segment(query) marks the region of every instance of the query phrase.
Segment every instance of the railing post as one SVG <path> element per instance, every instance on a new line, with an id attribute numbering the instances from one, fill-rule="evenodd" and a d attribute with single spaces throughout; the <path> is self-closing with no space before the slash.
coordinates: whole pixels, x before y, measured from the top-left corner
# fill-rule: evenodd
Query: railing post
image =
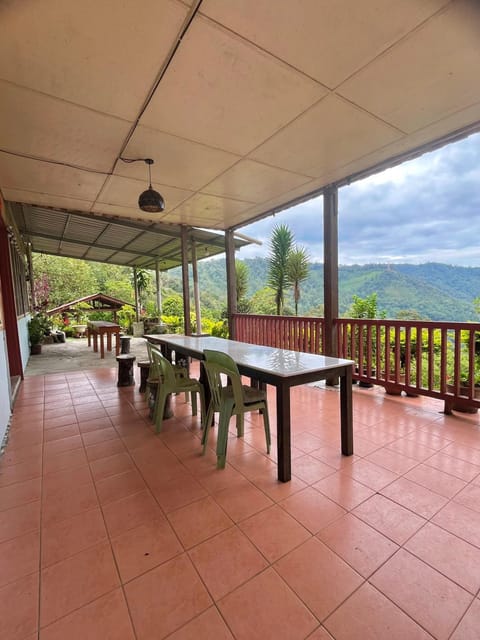
<path id="1" fill-rule="evenodd" d="M 324 316 L 325 320 L 323 342 L 323 351 L 326 356 L 337 357 L 338 352 L 337 335 L 335 324 L 339 312 L 338 303 L 338 188 L 332 185 L 326 188 L 323 195 L 324 205 L 323 216 L 324 238 Z M 337 383 L 337 377 L 327 379 L 326 383 L 332 385 Z"/>

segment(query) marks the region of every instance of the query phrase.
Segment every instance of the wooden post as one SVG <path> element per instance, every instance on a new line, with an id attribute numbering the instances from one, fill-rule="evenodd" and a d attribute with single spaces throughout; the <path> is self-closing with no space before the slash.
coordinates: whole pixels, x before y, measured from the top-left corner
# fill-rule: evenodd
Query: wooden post
<path id="1" fill-rule="evenodd" d="M 157 308 L 159 316 L 159 320 L 162 313 L 162 303 L 161 280 L 161 275 L 159 267 L 159 262 L 157 259 L 155 267 L 156 266 L 155 272 L 156 274 L 156 296 Z"/>
<path id="2" fill-rule="evenodd" d="M 182 264 L 182 275 L 183 297 L 184 321 L 184 331 L 185 335 L 191 335 L 190 304 L 188 265 L 188 229 L 185 225 L 181 225 L 181 242 Z"/>
<path id="3" fill-rule="evenodd" d="M 338 353 L 338 344 L 335 322 L 338 317 L 339 310 L 338 305 L 338 187 L 330 186 L 325 189 L 323 196 L 324 202 L 323 218 L 324 222 L 324 320 L 323 353 L 328 356 L 337 357 Z M 337 384 L 337 376 L 326 381 L 330 385 Z"/>
<path id="4" fill-rule="evenodd" d="M 227 290 L 227 310 L 229 335 L 230 339 L 236 339 L 236 338 L 233 314 L 235 314 L 237 310 L 237 296 L 236 281 L 235 258 L 234 230 L 230 229 L 227 229 L 225 233 L 226 268 Z"/>
<path id="5" fill-rule="evenodd" d="M 198 276 L 197 259 L 196 254 L 196 245 L 195 240 L 192 240 L 191 245 L 192 275 L 193 273 L 194 300 L 196 320 L 196 334 L 202 334 L 200 299 L 199 285 Z"/>
<path id="6" fill-rule="evenodd" d="M 137 271 L 136 267 L 133 267 L 134 290 L 135 298 L 136 323 L 137 322 L 139 322 L 139 297 L 138 286 L 137 275 Z"/>

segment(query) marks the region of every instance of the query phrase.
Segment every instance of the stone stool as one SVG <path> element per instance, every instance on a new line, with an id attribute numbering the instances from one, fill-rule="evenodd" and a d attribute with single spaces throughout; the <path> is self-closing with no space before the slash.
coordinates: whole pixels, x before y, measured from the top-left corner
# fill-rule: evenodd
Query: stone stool
<path id="1" fill-rule="evenodd" d="M 139 392 L 144 393 L 147 388 L 147 382 L 149 375 L 150 367 L 150 363 L 147 359 L 147 361 L 139 361 L 137 364 L 140 370 L 140 383 Z"/>
<path id="2" fill-rule="evenodd" d="M 119 352 L 122 354 L 129 354 L 130 352 L 130 344 L 131 336 L 120 336 L 121 351 Z"/>
<path id="3" fill-rule="evenodd" d="M 118 376 L 117 387 L 130 386 L 135 384 L 133 369 L 133 364 L 136 358 L 134 355 L 126 354 L 122 354 L 115 357 L 118 363 Z"/>

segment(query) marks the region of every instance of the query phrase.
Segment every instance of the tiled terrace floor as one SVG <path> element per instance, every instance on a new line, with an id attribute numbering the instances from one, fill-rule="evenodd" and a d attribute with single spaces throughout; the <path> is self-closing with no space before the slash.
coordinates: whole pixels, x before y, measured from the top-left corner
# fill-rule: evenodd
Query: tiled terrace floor
<path id="1" fill-rule="evenodd" d="M 293 480 L 287 484 L 277 483 L 274 457 L 265 456 L 263 431 L 258 414 L 247 420 L 245 439 L 230 438 L 227 469 L 217 471 L 214 453 L 200 457 L 200 425 L 180 396 L 175 401 L 176 418 L 167 421 L 162 435 L 154 436 L 139 387 L 116 389 L 114 369 L 98 369 L 81 372 L 30 377 L 25 380 L 16 404 L 9 445 L 0 462 L 0 636 L 3 640 L 147 640 L 300 639 L 411 640 L 425 638 L 464 640 L 480 638 L 480 430 L 477 416 L 440 414 L 442 404 L 423 399 L 392 398 L 377 390 L 354 390 L 355 457 L 343 458 L 339 455 L 338 391 L 308 387 L 293 389 Z"/>

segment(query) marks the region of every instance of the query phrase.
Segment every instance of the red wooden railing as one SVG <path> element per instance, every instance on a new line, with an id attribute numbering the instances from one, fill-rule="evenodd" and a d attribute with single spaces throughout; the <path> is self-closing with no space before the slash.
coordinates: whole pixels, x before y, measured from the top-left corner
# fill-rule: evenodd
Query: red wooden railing
<path id="1" fill-rule="evenodd" d="M 457 407 L 462 409 L 480 407 L 480 389 L 475 385 L 480 383 L 480 323 L 420 322 L 393 320 L 375 320 L 342 318 L 336 320 L 338 343 L 338 357 L 355 360 L 353 378 L 363 385 L 375 384 L 383 386 L 388 393 L 399 394 L 403 391 L 408 395 L 424 395 L 444 400 L 446 413 Z M 260 316 L 245 314 L 234 314 L 236 338 L 241 341 L 287 349 L 321 354 L 323 349 L 324 318 L 272 316 Z"/>
<path id="2" fill-rule="evenodd" d="M 323 347 L 323 329 L 324 323 L 323 318 L 306 317 L 274 316 L 243 314 L 235 314 L 234 318 L 236 339 L 240 341 L 279 348 L 312 353 L 322 353 Z"/>

